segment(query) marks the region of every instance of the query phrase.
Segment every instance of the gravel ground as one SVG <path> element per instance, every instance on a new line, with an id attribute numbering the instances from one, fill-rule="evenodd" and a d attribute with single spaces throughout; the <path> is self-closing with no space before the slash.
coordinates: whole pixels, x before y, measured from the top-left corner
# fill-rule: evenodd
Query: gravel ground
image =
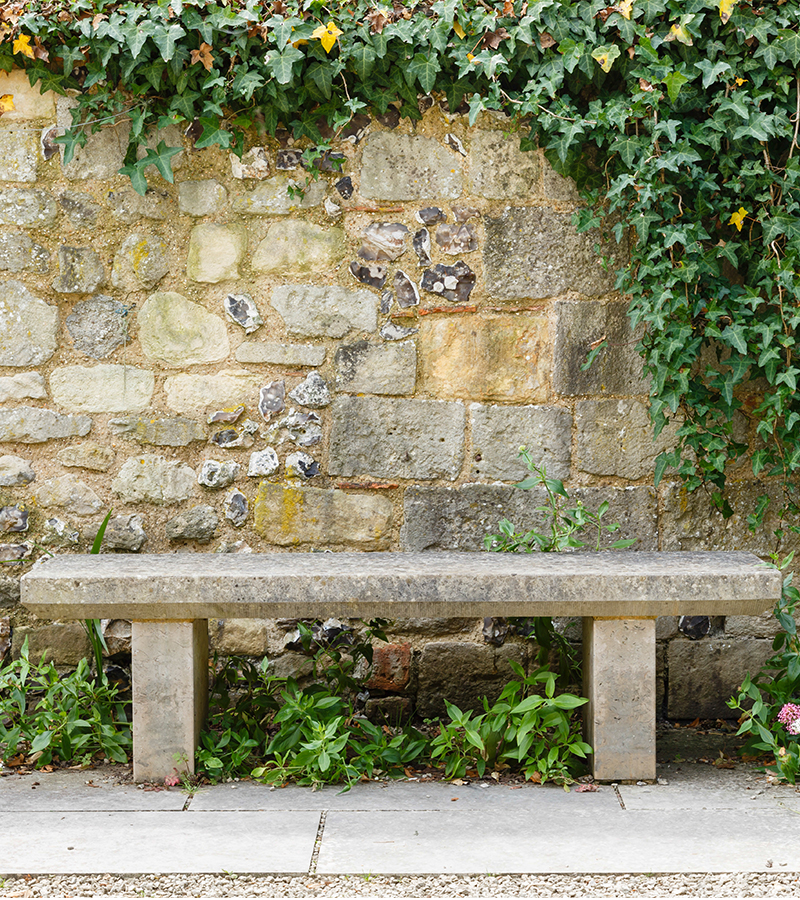
<path id="1" fill-rule="evenodd" d="M 172 875 L 150 876 L 31 876 L 0 881 L 0 897 L 203 897 L 418 897 L 654 897 L 677 896 L 712 897 L 796 897 L 800 895 L 800 873 L 745 873 L 741 874 L 609 875 L 397 876 L 272 876 L 266 877 L 244 876 Z"/>

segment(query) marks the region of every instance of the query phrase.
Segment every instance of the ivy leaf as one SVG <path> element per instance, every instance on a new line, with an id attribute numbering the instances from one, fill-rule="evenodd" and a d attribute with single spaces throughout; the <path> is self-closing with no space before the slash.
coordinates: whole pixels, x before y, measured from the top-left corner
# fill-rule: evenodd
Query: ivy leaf
<path id="1" fill-rule="evenodd" d="M 674 104 L 677 100 L 683 85 L 689 80 L 681 71 L 674 71 L 664 78 L 663 80 L 667 87 L 667 90 L 670 101 Z"/>
<path id="2" fill-rule="evenodd" d="M 721 61 L 714 63 L 707 59 L 705 59 L 695 63 L 695 65 L 703 74 L 703 87 L 707 88 L 713 83 L 719 80 L 719 75 L 731 69 L 731 67 L 727 62 Z"/>
<path id="3" fill-rule="evenodd" d="M 86 146 L 87 137 L 82 127 L 68 129 L 64 134 L 54 138 L 54 143 L 60 144 L 64 146 L 64 155 L 63 164 L 67 165 L 72 161 L 76 148 Z"/>
<path id="4" fill-rule="evenodd" d="M 620 48 L 615 44 L 608 44 L 596 48 L 591 54 L 592 58 L 599 64 L 603 72 L 608 73 L 611 69 L 615 60 L 620 56 Z"/>
<path id="5" fill-rule="evenodd" d="M 434 54 L 429 54 L 417 53 L 408 64 L 406 70 L 409 77 L 417 79 L 425 94 L 429 94 L 433 88 L 436 80 L 436 76 L 441 68 L 438 57 Z"/>
<path id="6" fill-rule="evenodd" d="M 789 60 L 796 65 L 800 62 L 800 34 L 789 29 L 784 29 L 779 32 L 779 36 L 773 45 L 777 53 L 780 60 Z"/>
<path id="7" fill-rule="evenodd" d="M 304 58 L 304 54 L 298 49 L 293 46 L 289 45 L 280 53 L 270 53 L 268 63 L 278 84 L 287 84 L 291 82 L 293 73 L 293 64 L 298 61 Z"/>
<path id="8" fill-rule="evenodd" d="M 734 8 L 739 0 L 720 0 L 719 5 L 719 10 L 720 18 L 723 24 L 727 24 L 731 17 Z"/>
<path id="9" fill-rule="evenodd" d="M 224 149 L 230 148 L 232 140 L 232 136 L 230 132 L 226 131 L 222 128 L 218 119 L 209 117 L 201 117 L 198 122 L 202 127 L 202 133 L 199 139 L 195 143 L 195 149 L 202 149 L 218 143 Z"/>
<path id="10" fill-rule="evenodd" d="M 138 162 L 134 164 L 127 165 L 119 170 L 119 174 L 126 175 L 129 177 L 133 189 L 139 194 L 144 196 L 148 188 L 148 184 L 141 167 Z"/>
<path id="11" fill-rule="evenodd" d="M 332 67 L 325 62 L 319 61 L 315 61 L 304 71 L 305 78 L 310 79 L 317 87 L 326 99 L 331 98 L 332 80 Z"/>
<path id="12" fill-rule="evenodd" d="M 126 44 L 131 54 L 133 59 L 137 59 L 148 37 L 154 33 L 154 23 L 150 21 L 146 21 L 139 24 L 129 18 L 124 25 L 120 26 L 120 31 L 124 36 Z"/>
<path id="13" fill-rule="evenodd" d="M 374 66 L 376 58 L 376 52 L 372 47 L 364 44 L 359 44 L 353 48 L 350 57 L 352 64 L 352 68 L 359 80 L 363 81 L 367 81 L 368 77 Z"/>
<path id="14" fill-rule="evenodd" d="M 723 339 L 741 353 L 746 355 L 747 351 L 747 344 L 745 336 L 745 328 L 741 325 L 728 325 L 722 333 Z"/>
<path id="15" fill-rule="evenodd" d="M 231 86 L 231 92 L 235 95 L 239 95 L 247 102 L 249 102 L 254 92 L 264 84 L 264 79 L 259 73 L 253 70 L 242 67 L 235 77 Z"/>
<path id="16" fill-rule="evenodd" d="M 175 23 L 169 26 L 156 26 L 153 36 L 153 40 L 159 50 L 164 61 L 169 62 L 174 55 L 176 42 L 186 33 L 180 24 Z"/>
<path id="17" fill-rule="evenodd" d="M 632 137 L 621 138 L 615 142 L 612 148 L 618 152 L 623 163 L 628 167 L 631 168 L 638 157 L 641 148 L 639 140 Z"/>
<path id="18" fill-rule="evenodd" d="M 177 147 L 168 147 L 162 139 L 154 150 L 151 148 L 147 149 L 145 157 L 137 163 L 143 169 L 150 165 L 154 165 L 163 178 L 170 183 L 174 183 L 174 177 L 171 164 L 171 158 L 181 152 L 181 148 Z"/>

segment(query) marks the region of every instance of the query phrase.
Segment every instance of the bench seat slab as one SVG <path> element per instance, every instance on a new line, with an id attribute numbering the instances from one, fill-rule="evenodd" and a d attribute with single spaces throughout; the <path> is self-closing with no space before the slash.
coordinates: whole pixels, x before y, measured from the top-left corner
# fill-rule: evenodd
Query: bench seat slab
<path id="1" fill-rule="evenodd" d="M 160 622 L 132 622 L 133 760 L 133 775 L 136 782 L 162 781 L 176 770 L 193 774 L 195 751 L 208 709 L 208 624 L 206 620 Z"/>

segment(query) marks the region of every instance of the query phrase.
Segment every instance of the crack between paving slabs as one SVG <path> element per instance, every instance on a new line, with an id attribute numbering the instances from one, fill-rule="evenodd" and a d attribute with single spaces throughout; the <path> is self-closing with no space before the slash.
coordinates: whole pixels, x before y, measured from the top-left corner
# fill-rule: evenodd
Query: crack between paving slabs
<path id="1" fill-rule="evenodd" d="M 620 807 L 624 810 L 626 809 L 625 804 L 622 797 L 619 789 L 619 785 L 616 783 L 612 783 L 611 787 L 612 787 L 618 800 Z"/>
<path id="2" fill-rule="evenodd" d="M 314 846 L 308 872 L 309 875 L 316 875 L 317 864 L 327 817 L 328 809 L 323 809 L 320 814 L 320 819 Z"/>

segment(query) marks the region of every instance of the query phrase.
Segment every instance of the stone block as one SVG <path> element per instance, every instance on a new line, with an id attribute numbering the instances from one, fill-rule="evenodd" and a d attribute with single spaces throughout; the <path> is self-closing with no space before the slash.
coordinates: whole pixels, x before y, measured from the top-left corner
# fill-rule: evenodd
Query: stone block
<path id="1" fill-rule="evenodd" d="M 167 522 L 165 530 L 167 538 L 171 541 L 195 541 L 201 544 L 208 544 L 216 535 L 219 524 L 219 517 L 214 508 L 206 504 L 200 504 L 180 513 Z"/>
<path id="2" fill-rule="evenodd" d="M 63 624 L 54 624 L 39 626 L 19 626 L 14 629 L 12 641 L 12 658 L 18 659 L 25 639 L 28 639 L 28 657 L 33 662 L 38 662 L 43 655 L 45 662 L 52 662 L 57 665 L 70 666 L 74 667 L 84 658 L 91 656 L 91 649 L 87 634 L 78 622 Z"/>
<path id="3" fill-rule="evenodd" d="M 365 686 L 370 690 L 381 690 L 397 692 L 403 691 L 408 684 L 411 674 L 411 647 L 409 643 L 387 643 L 374 646 L 372 664 L 369 678 Z"/>
<path id="4" fill-rule="evenodd" d="M 581 203 L 581 198 L 574 180 L 560 175 L 556 172 L 547 160 L 542 156 L 542 168 L 544 195 L 548 199 L 575 205 Z"/>
<path id="5" fill-rule="evenodd" d="M 92 420 L 87 416 L 62 415 L 47 409 L 31 407 L 20 407 L 11 409 L 0 409 L 0 442 L 40 443 L 53 439 L 87 435 L 92 425 Z"/>
<path id="6" fill-rule="evenodd" d="M 377 328 L 377 297 L 369 290 L 347 290 L 338 286 L 283 285 L 273 290 L 271 304 L 282 317 L 290 334 L 304 336 L 341 338 L 354 329 L 361 331 L 372 332 Z"/>
<path id="7" fill-rule="evenodd" d="M 93 195 L 85 192 L 63 191 L 58 198 L 58 203 L 67 215 L 70 224 L 76 229 L 91 228 L 95 226 L 102 207 L 96 203 Z"/>
<path id="8" fill-rule="evenodd" d="M 470 135 L 469 176 L 472 193 L 488 199 L 505 200 L 530 200 L 541 196 L 541 162 L 537 150 L 527 152 L 520 150 L 520 134 L 509 135 L 502 131 L 476 131 Z"/>
<path id="9" fill-rule="evenodd" d="M 58 266 L 59 274 L 53 282 L 53 289 L 59 293 L 93 293 L 105 283 L 106 275 L 102 260 L 95 250 L 88 248 L 81 248 L 61 246 L 58 251 Z"/>
<path id="10" fill-rule="evenodd" d="M 363 340 L 353 344 L 340 346 L 335 353 L 336 386 L 338 390 L 356 393 L 387 395 L 404 395 L 413 394 L 416 383 L 416 370 L 417 354 L 414 342 L 406 341 L 375 345 Z"/>
<path id="11" fill-rule="evenodd" d="M 668 652 L 667 716 L 672 719 L 724 719 L 737 718 L 737 714 L 726 706 L 726 702 L 740 686 L 746 674 L 755 675 L 763 664 L 773 653 L 770 640 L 747 639 L 731 640 L 709 639 L 694 641 L 676 639 L 669 643 Z"/>
<path id="12" fill-rule="evenodd" d="M 113 419 L 108 423 L 110 432 L 146 445 L 180 447 L 187 446 L 193 442 L 207 440 L 206 429 L 201 423 L 193 419 L 179 416 L 165 418 L 143 417 L 132 416 L 127 418 Z"/>
<path id="13" fill-rule="evenodd" d="M 304 186 L 303 181 L 294 179 L 281 173 L 261 182 L 251 191 L 234 193 L 232 204 L 233 211 L 241 215 L 251 216 L 274 215 L 287 215 L 295 209 L 309 209 L 323 202 L 327 186 L 325 181 L 320 180 Z"/>
<path id="14" fill-rule="evenodd" d="M 175 216 L 174 206 L 170 196 L 166 191 L 158 190 L 150 188 L 142 195 L 130 189 L 108 191 L 106 200 L 115 219 L 128 224 L 137 224 L 143 219 L 162 221 Z"/>
<path id="15" fill-rule="evenodd" d="M 455 704 L 460 710 L 483 710 L 482 697 L 487 697 L 490 703 L 495 702 L 505 684 L 514 676 L 508 661 L 514 661 L 524 666 L 526 662 L 525 648 L 519 644 L 506 644 L 499 648 L 471 643 L 450 641 L 427 642 L 422 651 L 418 665 L 418 682 L 416 712 L 422 719 L 446 715 L 445 700 Z"/>
<path id="16" fill-rule="evenodd" d="M 179 211 L 183 214 L 198 217 L 210 216 L 221 212 L 227 201 L 227 190 L 213 178 L 194 181 L 185 181 L 178 185 L 178 195 Z"/>
<path id="17" fill-rule="evenodd" d="M 132 677 L 134 746 L 133 761 L 133 775 L 136 782 L 150 781 L 161 783 L 176 768 L 176 758 L 184 761 L 178 765 L 193 773 L 195 750 L 206 716 L 208 704 L 208 629 L 204 619 L 185 622 L 132 622 Z"/>
<path id="18" fill-rule="evenodd" d="M 321 489 L 306 487 L 293 487 L 261 482 L 255 504 L 255 529 L 268 543 L 284 547 L 306 545 L 318 546 L 337 545 L 375 550 L 388 548 L 391 537 L 392 505 L 388 498 L 374 494 L 356 494 L 334 489 Z"/>
<path id="19" fill-rule="evenodd" d="M 215 283 L 237 279 L 239 275 L 239 268 L 247 248 L 247 233 L 243 226 L 235 225 L 207 225 L 196 225 L 191 232 L 186 269 L 188 278 L 196 282 Z"/>
<path id="20" fill-rule="evenodd" d="M 616 301 L 605 303 L 589 301 L 560 301 L 555 304 L 557 321 L 554 352 L 554 388 L 557 393 L 566 396 L 616 394 L 649 394 L 648 382 L 643 376 L 643 362 L 636 350 L 639 334 L 632 331 L 627 314 L 628 303 Z M 593 343 L 605 339 L 609 345 L 601 350 L 588 370 L 581 371 Z"/>
<path id="21" fill-rule="evenodd" d="M 103 538 L 102 547 L 109 550 L 120 550 L 130 552 L 138 552 L 147 540 L 147 536 L 144 530 L 140 515 L 127 514 L 112 517 L 108 522 Z M 99 522 L 97 528 L 90 531 L 87 536 L 93 543 L 99 529 Z"/>
<path id="22" fill-rule="evenodd" d="M 724 632 L 726 638 L 765 638 L 772 640 L 782 629 L 772 610 L 768 610 L 758 616 L 726 616 L 724 623 Z M 794 616 L 800 625 L 800 614 Z"/>
<path id="23" fill-rule="evenodd" d="M 0 609 L 7 609 L 18 604 L 20 599 L 20 590 L 19 579 L 6 576 L 0 574 Z M 0 653 L 0 660 L 4 654 Z"/>
<path id="24" fill-rule="evenodd" d="M 269 620 L 253 619 L 225 619 L 218 621 L 213 638 L 214 649 L 221 654 L 234 654 L 255 657 L 262 657 L 267 654 L 269 642 Z"/>
<path id="25" fill-rule="evenodd" d="M 63 167 L 65 177 L 70 180 L 108 180 L 117 176 L 120 168 L 124 166 L 124 160 L 127 149 L 130 130 L 130 120 L 124 119 L 115 124 L 106 124 L 96 132 L 89 135 L 85 147 L 76 147 L 74 156 L 70 163 Z M 74 99 L 65 96 L 56 98 L 57 110 L 57 124 L 61 133 L 72 124 L 71 110 L 77 104 Z M 61 151 L 63 165 L 63 147 Z"/>
<path id="26" fill-rule="evenodd" d="M 37 504 L 45 509 L 56 508 L 62 509 L 67 513 L 79 516 L 87 516 L 96 514 L 104 507 L 104 503 L 90 487 L 76 476 L 71 474 L 65 474 L 56 478 L 45 481 L 37 488 L 34 499 Z"/>
<path id="27" fill-rule="evenodd" d="M 36 372 L 23 372 L 16 375 L 0 377 L 0 402 L 16 401 L 26 399 L 44 399 L 48 396 L 43 376 Z"/>
<path id="28" fill-rule="evenodd" d="M 404 499 L 404 521 L 400 536 L 401 550 L 406 551 L 439 550 L 475 551 L 482 549 L 485 535 L 496 532 L 499 519 L 508 518 L 521 530 L 547 531 L 546 519 L 537 510 L 545 500 L 544 490 L 522 491 L 516 488 L 497 485 L 466 484 L 457 488 L 414 486 L 406 488 Z M 621 527 L 612 540 L 638 538 L 635 550 L 658 550 L 656 523 L 657 505 L 654 490 L 648 486 L 620 488 L 604 487 L 572 488 L 569 493 L 572 501 L 581 500 L 589 509 L 596 510 L 605 499 L 610 505 L 604 521 L 608 523 L 619 522 Z"/>
<path id="29" fill-rule="evenodd" d="M 132 308 L 104 295 L 97 295 L 75 305 L 65 321 L 75 349 L 95 359 L 103 359 L 128 340 L 128 315 Z"/>
<path id="30" fill-rule="evenodd" d="M 534 406 L 514 407 L 471 404 L 469 408 L 472 432 L 472 452 L 471 477 L 499 481 L 520 481 L 530 473 L 519 457 L 520 446 L 528 447 L 536 464 L 545 464 L 548 476 L 564 480 L 569 478 L 572 417 L 568 410 L 550 406 Z"/>
<path id="31" fill-rule="evenodd" d="M 135 232 L 127 237 L 116 254 L 113 262 L 111 279 L 114 286 L 130 291 L 151 290 L 169 271 L 169 262 L 167 245 L 160 237 Z"/>
<path id="32" fill-rule="evenodd" d="M 150 404 L 155 385 L 154 374 L 150 371 L 129 366 L 101 364 L 90 368 L 78 366 L 66 366 L 57 368 L 50 374 L 50 392 L 55 403 L 63 408 L 80 412 L 126 412 L 143 410 Z"/>
<path id="33" fill-rule="evenodd" d="M 662 483 L 659 488 L 660 501 L 659 528 L 662 550 L 740 550 L 749 551 L 766 558 L 774 549 L 774 533 L 777 528 L 786 528 L 779 516 L 782 500 L 780 488 L 777 484 L 744 481 L 738 482 L 729 481 L 724 493 L 734 513 L 727 520 L 710 501 L 708 495 L 701 490 L 690 493 L 679 483 Z M 763 525 L 753 533 L 749 528 L 746 520 L 756 507 L 760 495 L 767 495 L 771 501 L 765 513 Z M 787 531 L 782 541 L 781 552 L 783 556 L 793 550 L 800 553 L 800 536 Z"/>
<path id="34" fill-rule="evenodd" d="M 35 480 L 35 472 L 29 462 L 17 456 L 11 455 L 0 455 L 0 487 L 7 487 L 28 484 Z"/>
<path id="35" fill-rule="evenodd" d="M 544 403 L 549 397 L 552 361 L 549 339 L 549 323 L 546 315 L 536 313 L 518 317 L 499 316 L 483 319 L 475 317 L 428 317 L 420 323 L 419 351 L 420 355 L 421 388 L 437 397 L 518 403 Z"/>
<path id="36" fill-rule="evenodd" d="M 21 367 L 36 366 L 50 359 L 57 348 L 58 310 L 30 292 L 22 283 L 13 280 L 0 283 L 0 366 Z"/>
<path id="37" fill-rule="evenodd" d="M 612 476 L 634 480 L 652 476 L 656 457 L 675 446 L 677 426 L 666 427 L 654 441 L 652 424 L 645 404 L 637 400 L 600 399 L 579 401 L 575 408 L 576 440 L 575 466 L 582 471 L 597 475 Z"/>
<path id="38" fill-rule="evenodd" d="M 35 130 L 25 127 L 6 126 L 0 128 L 0 182 L 28 183 L 37 181 L 37 167 L 39 155 L 39 146 L 38 135 Z"/>
<path id="39" fill-rule="evenodd" d="M 40 94 L 40 85 L 31 86 L 25 70 L 15 69 L 10 72 L 0 71 L 0 96 L 7 94 L 12 94 L 15 110 L 3 113 L 3 123 L 9 123 L 41 119 L 52 121 L 55 114 L 54 93 L 49 91 Z"/>
<path id="40" fill-rule="evenodd" d="M 586 616 L 583 621 L 583 650 L 584 694 L 589 702 L 583 707 L 584 737 L 594 750 L 591 760 L 593 775 L 597 781 L 654 780 L 656 776 L 655 722 L 656 718 L 655 623 L 654 619 L 593 619 Z"/>
<path id="41" fill-rule="evenodd" d="M 413 708 L 411 698 L 398 696 L 388 696 L 386 697 L 371 698 L 366 701 L 365 708 L 366 716 L 373 722 L 377 724 L 388 724 L 395 727 L 410 720 Z"/>
<path id="42" fill-rule="evenodd" d="M 56 220 L 58 212 L 56 202 L 49 193 L 37 189 L 9 188 L 0 192 L 0 225 L 16 225 L 26 227 L 45 227 L 51 225 Z"/>
<path id="43" fill-rule="evenodd" d="M 601 296 L 614 290 L 614 273 L 620 266 L 625 256 L 624 248 L 604 243 L 595 231 L 578 234 L 571 222 L 571 213 L 544 208 L 508 207 L 498 215 L 485 217 L 484 271 L 487 293 L 500 300 L 553 298 L 571 291 L 590 297 Z M 607 269 L 603 267 L 603 256 L 611 256 L 611 261 Z M 597 243 L 601 243 L 601 254 L 594 250 Z"/>
<path id="44" fill-rule="evenodd" d="M 344 253 L 344 231 L 337 227 L 324 227 L 300 220 L 292 219 L 270 225 L 265 237 L 256 250 L 250 263 L 254 271 L 261 274 L 303 274 L 314 272 L 325 274 L 339 263 Z"/>
<path id="45" fill-rule="evenodd" d="M 164 388 L 169 408 L 179 413 L 197 415 L 209 410 L 224 409 L 241 405 L 257 405 L 259 391 L 265 378 L 245 371 L 224 370 L 218 374 L 200 375 L 191 375 L 183 374 L 167 377 Z"/>
<path id="46" fill-rule="evenodd" d="M 377 478 L 446 479 L 455 480 L 461 471 L 463 461 L 465 413 L 463 404 L 440 401 L 341 396 L 332 404 L 329 468 L 330 474 L 345 476 L 370 475 Z"/>
<path id="47" fill-rule="evenodd" d="M 121 497 L 122 501 L 128 503 L 138 503 L 143 502 L 170 505 L 189 499 L 195 491 L 196 477 L 194 471 L 189 466 L 177 461 L 168 461 L 163 457 L 152 455 L 145 455 L 128 459 L 111 485 L 112 491 Z"/>
<path id="48" fill-rule="evenodd" d="M 46 274 L 49 270 L 49 263 L 50 253 L 46 248 L 33 242 L 27 234 L 13 233 L 1 233 L 0 238 L 0 270 L 8 271 L 13 273 L 27 271 L 36 274 Z"/>
<path id="49" fill-rule="evenodd" d="M 88 441 L 81 444 L 73 445 L 64 448 L 57 453 L 56 458 L 62 466 L 83 468 L 95 471 L 107 471 L 113 463 L 116 455 L 112 448 L 103 446 L 93 441 Z"/>
<path id="50" fill-rule="evenodd" d="M 287 366 L 319 366 L 324 363 L 326 351 L 324 346 L 305 344 L 288 344 L 260 341 L 249 341 L 241 344 L 236 351 L 236 358 L 238 362 L 255 364 L 269 364 Z"/>
<path id="51" fill-rule="evenodd" d="M 171 292 L 152 293 L 138 312 L 139 338 L 145 356 L 173 367 L 221 361 L 229 355 L 230 348 L 226 325 L 223 319 L 177 293 Z"/>
<path id="52" fill-rule="evenodd" d="M 455 199 L 461 195 L 463 181 L 460 158 L 457 154 L 432 138 L 383 132 L 369 135 L 363 152 L 360 185 L 362 197 L 391 200 L 420 200 L 432 198 Z"/>

